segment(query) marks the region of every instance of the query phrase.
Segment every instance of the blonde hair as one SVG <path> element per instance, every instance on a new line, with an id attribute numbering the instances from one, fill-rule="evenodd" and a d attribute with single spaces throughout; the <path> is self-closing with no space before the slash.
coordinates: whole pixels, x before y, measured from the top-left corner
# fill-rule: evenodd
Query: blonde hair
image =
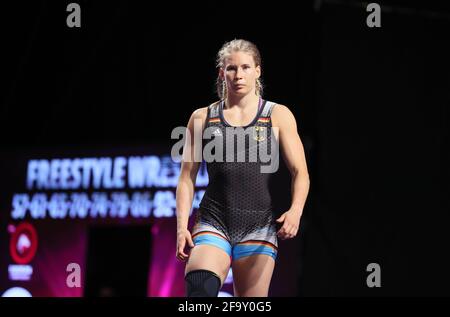
<path id="1" fill-rule="evenodd" d="M 225 43 L 219 51 L 217 55 L 216 64 L 216 68 L 223 68 L 225 65 L 225 60 L 232 52 L 236 52 L 240 51 L 252 55 L 256 66 L 261 66 L 261 58 L 260 53 L 256 45 L 249 41 L 241 39 L 235 39 Z M 227 92 L 226 82 L 218 76 L 216 80 L 216 91 L 220 99 L 226 98 Z M 262 97 L 263 93 L 263 86 L 261 77 L 256 80 L 256 94 Z"/>

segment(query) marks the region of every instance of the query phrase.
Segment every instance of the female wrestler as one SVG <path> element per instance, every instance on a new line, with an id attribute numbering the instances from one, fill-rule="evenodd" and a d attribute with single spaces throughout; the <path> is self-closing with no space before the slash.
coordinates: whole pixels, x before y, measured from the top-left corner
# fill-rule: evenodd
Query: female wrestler
<path id="1" fill-rule="evenodd" d="M 180 176 L 176 194 L 177 210 L 177 259 L 187 261 L 185 272 L 186 296 L 217 296 L 230 268 L 233 270 L 234 296 L 266 297 L 268 293 L 277 254 L 277 238 L 290 239 L 297 235 L 300 220 L 309 189 L 309 178 L 303 146 L 297 130 L 296 120 L 288 107 L 262 99 L 261 68 L 261 58 L 257 47 L 249 41 L 237 39 L 224 44 L 218 53 L 217 60 L 218 71 L 217 90 L 220 100 L 206 107 L 197 109 L 192 113 L 187 127 L 192 137 L 185 144 Z M 259 153 L 256 148 L 265 144 L 266 148 L 273 149 L 273 141 L 280 145 L 282 155 L 291 174 L 292 199 L 290 208 L 277 219 L 272 208 L 269 187 L 269 178 L 273 173 L 262 172 L 262 159 L 251 160 L 252 154 Z M 188 229 L 188 220 L 192 204 L 196 177 L 201 162 L 193 158 L 197 148 L 194 122 L 201 122 L 203 156 L 206 148 L 211 149 L 212 140 L 221 140 L 223 144 L 221 160 L 214 153 L 214 160 L 206 159 L 209 182 L 201 202 L 191 234 Z M 247 139 L 240 151 L 238 146 L 228 147 L 230 142 L 237 142 L 232 133 L 240 129 L 245 130 Z M 241 154 L 245 161 L 235 158 Z M 191 247 L 190 251 L 185 251 L 185 247 Z M 276 130 L 275 136 L 269 132 Z M 206 129 L 210 132 L 206 138 Z"/>

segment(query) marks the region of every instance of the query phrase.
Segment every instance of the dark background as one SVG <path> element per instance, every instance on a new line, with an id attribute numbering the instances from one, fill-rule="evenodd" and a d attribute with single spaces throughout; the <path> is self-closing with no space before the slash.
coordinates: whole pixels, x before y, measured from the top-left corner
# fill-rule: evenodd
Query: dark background
<path id="1" fill-rule="evenodd" d="M 305 1 L 301 3 L 223 2 L 144 3 L 80 1 L 82 22 L 81 28 L 67 28 L 66 23 L 68 1 L 31 1 L 2 5 L 2 87 L 0 115 L 0 140 L 3 153 L 14 153 L 23 150 L 59 147 L 109 147 L 154 144 L 170 147 L 174 142 L 169 137 L 174 126 L 185 126 L 192 111 L 215 101 L 215 55 L 223 43 L 235 38 L 249 39 L 258 46 L 262 55 L 266 99 L 287 105 L 296 116 L 300 135 L 306 150 L 311 186 L 298 238 L 298 295 L 305 296 L 412 296 L 450 295 L 448 270 L 449 214 L 448 168 L 450 80 L 450 9 L 429 1 L 407 5 L 394 1 L 377 2 L 382 6 L 381 28 L 369 28 L 366 24 L 366 3 L 353 1 Z M 381 288 L 368 288 L 366 266 L 374 262 L 381 266 Z M 285 194 L 290 190 L 287 178 L 280 185 L 280 193 Z M 288 272 L 276 272 L 275 278 L 290 278 Z M 6 169 L 6 161 L 1 159 L 1 167 Z"/>
<path id="2" fill-rule="evenodd" d="M 144 277 L 148 274 L 151 244 L 149 232 L 151 227 L 142 225 L 140 226 L 106 226 L 90 227 L 89 232 L 86 271 L 84 296 L 89 297 L 145 296 L 147 293 L 147 281 Z M 108 246 L 110 245 L 114 247 L 114 253 Z M 136 252 L 137 248 L 141 251 Z"/>

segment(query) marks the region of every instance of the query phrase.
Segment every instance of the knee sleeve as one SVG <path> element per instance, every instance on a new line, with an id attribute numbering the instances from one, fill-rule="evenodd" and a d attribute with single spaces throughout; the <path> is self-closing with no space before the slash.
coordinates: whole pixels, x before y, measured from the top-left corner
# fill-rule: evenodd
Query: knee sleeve
<path id="1" fill-rule="evenodd" d="M 186 284 L 186 297 L 217 297 L 219 291 L 221 286 L 221 281 L 218 275 L 212 271 L 206 270 L 195 270 L 186 274 L 185 278 Z"/>

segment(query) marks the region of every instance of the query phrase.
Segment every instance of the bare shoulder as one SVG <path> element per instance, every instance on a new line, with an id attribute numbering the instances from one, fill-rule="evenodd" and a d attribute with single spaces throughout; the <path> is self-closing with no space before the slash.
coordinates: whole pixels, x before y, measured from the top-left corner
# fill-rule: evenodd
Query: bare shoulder
<path id="1" fill-rule="evenodd" d="M 274 126 L 279 126 L 282 124 L 296 124 L 296 121 L 294 116 L 291 110 L 286 106 L 282 104 L 275 104 L 272 110 L 271 119 L 273 123 Z"/>
<path id="2" fill-rule="evenodd" d="M 192 114 L 192 118 L 195 119 L 200 119 L 205 120 L 207 116 L 208 112 L 208 108 L 213 105 L 218 103 L 218 101 L 214 102 L 209 105 L 208 106 L 199 108 L 195 110 Z"/>
<path id="3" fill-rule="evenodd" d="M 192 115 L 192 119 L 202 119 L 202 120 L 206 119 L 207 113 L 207 111 L 208 107 L 202 107 L 193 111 Z"/>
<path id="4" fill-rule="evenodd" d="M 191 128 L 193 128 L 194 124 L 197 120 L 201 122 L 202 124 L 202 128 L 204 128 L 205 124 L 208 114 L 208 108 L 213 105 L 218 103 L 218 101 L 216 101 L 208 106 L 199 108 L 193 111 L 190 117 L 188 125 Z"/>

